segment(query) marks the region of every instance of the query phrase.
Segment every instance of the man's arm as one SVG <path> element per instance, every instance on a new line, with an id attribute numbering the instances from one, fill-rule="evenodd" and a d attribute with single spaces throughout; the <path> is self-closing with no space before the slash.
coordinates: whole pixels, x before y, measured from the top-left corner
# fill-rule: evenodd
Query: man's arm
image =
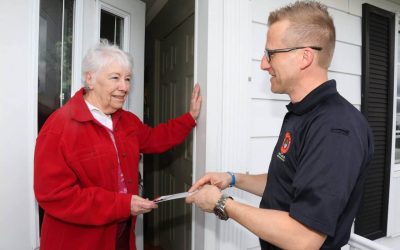
<path id="1" fill-rule="evenodd" d="M 262 197 L 266 184 L 267 180 L 267 174 L 253 175 L 234 173 L 236 181 L 235 187 L 251 193 Z M 189 193 L 199 189 L 203 186 L 209 184 L 217 186 L 218 188 L 222 190 L 228 187 L 232 180 L 232 176 L 226 172 L 211 172 L 213 173 L 208 173 L 197 181 L 189 190 Z"/>
<path id="2" fill-rule="evenodd" d="M 236 221 L 259 237 L 266 241 L 283 249 L 319 249 L 322 245 L 326 238 L 326 235 L 319 233 L 304 225 L 289 216 L 287 212 L 275 210 L 257 208 L 243 204 L 234 200 L 228 199 L 225 204 L 225 210 L 229 217 Z M 212 213 L 216 203 L 221 196 L 221 193 L 217 187 L 210 185 L 205 185 L 196 193 L 186 198 L 187 203 L 194 203 L 204 211 Z"/>
<path id="3" fill-rule="evenodd" d="M 255 208 L 230 199 L 226 200 L 225 210 L 229 217 L 236 221 L 253 233 L 264 240 L 283 249 L 320 249 L 327 236 L 318 232 L 306 226 L 289 216 L 288 212 L 268 209 Z"/>
<path id="4" fill-rule="evenodd" d="M 263 194 L 267 181 L 267 174 L 251 175 L 238 173 L 236 174 L 235 175 L 236 179 L 236 183 L 235 187 L 239 188 L 240 189 L 251 193 L 261 197 Z"/>

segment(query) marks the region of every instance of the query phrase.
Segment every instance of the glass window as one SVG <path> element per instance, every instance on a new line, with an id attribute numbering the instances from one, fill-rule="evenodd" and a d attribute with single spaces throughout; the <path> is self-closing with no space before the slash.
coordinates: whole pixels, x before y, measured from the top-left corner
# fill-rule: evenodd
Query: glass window
<path id="1" fill-rule="evenodd" d="M 395 81 L 396 81 L 397 85 L 397 94 L 396 98 L 397 102 L 396 109 L 396 115 L 395 119 L 396 123 L 395 130 L 395 164 L 400 164 L 400 31 L 399 29 L 397 38 L 398 40 L 397 50 L 398 52 L 397 61 L 396 66 L 397 64 L 397 73 Z M 400 24 L 399 22 L 399 26 L 400 28 Z"/>
<path id="2" fill-rule="evenodd" d="M 397 98 L 400 98 L 400 63 L 398 63 L 397 70 Z M 400 51 L 400 46 L 399 49 Z M 400 113 L 400 110 L 399 111 Z"/>
<path id="3" fill-rule="evenodd" d="M 123 31 L 123 18 L 104 10 L 101 10 L 101 17 L 100 34 L 100 38 L 103 39 L 107 39 L 110 43 L 115 44 L 122 48 L 123 44 L 122 45 Z"/>
<path id="4" fill-rule="evenodd" d="M 400 30 L 398 33 L 398 56 L 397 59 L 398 57 L 398 62 L 400 62 Z M 400 22 L 399 25 L 400 27 Z"/>
<path id="5" fill-rule="evenodd" d="M 398 98 L 397 97 L 397 101 L 396 110 L 397 110 L 396 117 L 395 137 L 395 162 L 396 164 L 400 163 L 400 99 Z"/>
<path id="6" fill-rule="evenodd" d="M 40 0 L 39 42 L 38 97 L 38 128 L 40 129 L 49 115 L 58 108 L 70 99 L 71 91 L 72 45 L 73 23 L 73 18 L 74 0 Z"/>
<path id="7" fill-rule="evenodd" d="M 73 19 L 74 0 L 40 0 L 39 38 L 38 79 L 38 131 L 42 126 L 51 113 L 64 104 L 70 99 L 71 91 L 71 87 L 72 49 Z M 40 226 L 43 219 L 43 211 L 40 207 L 39 214 Z"/>

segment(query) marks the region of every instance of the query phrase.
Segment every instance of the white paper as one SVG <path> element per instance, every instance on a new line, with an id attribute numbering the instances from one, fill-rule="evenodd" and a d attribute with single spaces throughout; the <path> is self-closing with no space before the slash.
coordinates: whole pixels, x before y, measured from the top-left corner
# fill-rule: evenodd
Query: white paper
<path id="1" fill-rule="evenodd" d="M 187 192 L 177 193 L 175 194 L 162 196 L 157 198 L 153 200 L 155 203 L 159 203 L 171 200 L 179 199 L 184 198 L 191 195 L 197 191 L 193 191 L 195 192 Z"/>

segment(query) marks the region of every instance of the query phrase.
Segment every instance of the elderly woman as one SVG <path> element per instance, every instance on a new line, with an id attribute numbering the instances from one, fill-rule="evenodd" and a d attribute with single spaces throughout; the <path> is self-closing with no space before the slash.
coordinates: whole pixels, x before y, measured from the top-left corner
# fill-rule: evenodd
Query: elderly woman
<path id="1" fill-rule="evenodd" d="M 103 43 L 90 50 L 83 60 L 83 72 L 86 86 L 77 92 L 66 105 L 54 112 L 48 119 L 38 135 L 35 152 L 34 173 L 34 189 L 37 200 L 45 212 L 41 232 L 41 250 L 78 249 L 98 250 L 123 249 L 136 249 L 134 227 L 137 215 L 149 212 L 157 206 L 154 202 L 138 196 L 138 164 L 141 153 L 161 153 L 182 142 L 195 125 L 195 120 L 199 114 L 201 102 L 200 90 L 197 84 L 193 90 L 189 113 L 152 128 L 142 123 L 136 115 L 122 109 L 130 88 L 132 76 L 132 65 L 129 55 L 117 47 Z"/>

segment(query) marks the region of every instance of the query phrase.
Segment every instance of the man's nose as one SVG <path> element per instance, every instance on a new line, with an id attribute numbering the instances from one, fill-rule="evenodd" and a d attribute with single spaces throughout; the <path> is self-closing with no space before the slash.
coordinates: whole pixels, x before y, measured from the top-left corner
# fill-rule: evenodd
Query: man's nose
<path id="1" fill-rule="evenodd" d="M 262 70 L 267 71 L 271 68 L 271 66 L 267 59 L 265 55 L 263 55 L 261 60 L 260 67 Z"/>

